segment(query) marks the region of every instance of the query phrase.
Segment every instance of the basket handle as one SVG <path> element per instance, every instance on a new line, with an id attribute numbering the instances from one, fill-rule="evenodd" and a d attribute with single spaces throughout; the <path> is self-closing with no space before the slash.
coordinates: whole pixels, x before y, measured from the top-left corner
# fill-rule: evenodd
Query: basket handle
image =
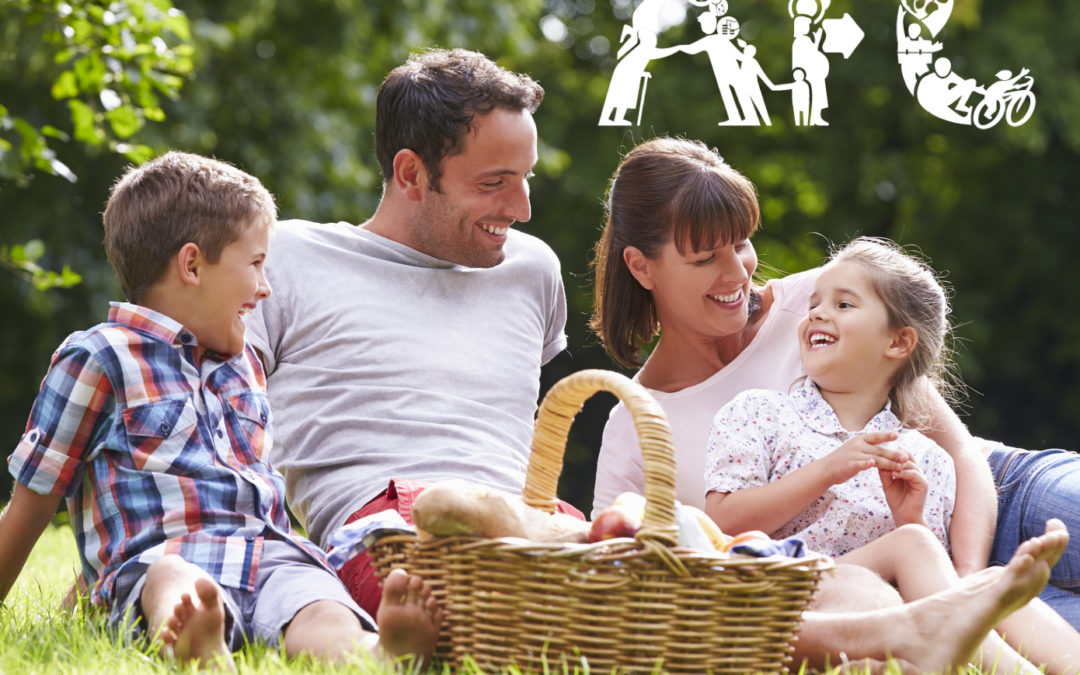
<path id="1" fill-rule="evenodd" d="M 674 506 L 675 482 L 675 463 L 670 428 L 664 411 L 650 394 L 639 384 L 616 372 L 598 369 L 587 369 L 573 373 L 557 382 L 547 393 L 538 411 L 523 496 L 528 505 L 553 513 L 558 502 L 557 488 L 570 426 L 586 400 L 600 390 L 615 394 L 628 409 L 634 421 L 643 455 L 645 511 L 638 539 L 652 539 L 671 545 L 677 544 L 678 536 Z"/>

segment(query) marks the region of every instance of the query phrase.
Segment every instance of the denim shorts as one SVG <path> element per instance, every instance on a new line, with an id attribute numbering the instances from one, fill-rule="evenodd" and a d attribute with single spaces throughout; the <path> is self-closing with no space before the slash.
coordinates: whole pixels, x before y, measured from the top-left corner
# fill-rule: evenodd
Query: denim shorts
<path id="1" fill-rule="evenodd" d="M 286 541 L 265 539 L 253 591 L 222 586 L 222 597 L 226 612 L 225 641 L 233 652 L 248 643 L 261 643 L 276 648 L 286 626 L 302 608 L 317 601 L 330 600 L 345 606 L 357 616 L 366 630 L 377 631 L 372 617 L 354 602 L 338 577 L 317 564 L 298 547 Z M 137 563 L 127 565 L 117 577 L 115 584 L 115 599 L 109 617 L 110 625 L 131 637 L 138 637 L 145 629 L 145 622 L 139 602 L 148 565 Z"/>
<path id="2" fill-rule="evenodd" d="M 1065 553 L 1051 571 L 1050 583 L 1040 596 L 1076 628 L 1080 629 L 1080 454 L 1058 449 L 1032 451 L 1000 446 L 991 451 L 988 459 L 998 492 L 998 520 L 991 556 L 991 564 L 1006 564 L 1021 542 L 1044 533 L 1047 519 L 1058 518 L 1064 522 L 1070 533 L 1070 540 Z"/>

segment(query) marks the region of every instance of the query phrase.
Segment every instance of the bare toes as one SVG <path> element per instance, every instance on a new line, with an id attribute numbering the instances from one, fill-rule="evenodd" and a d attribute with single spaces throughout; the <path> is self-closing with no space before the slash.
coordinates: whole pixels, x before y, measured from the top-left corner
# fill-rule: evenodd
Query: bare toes
<path id="1" fill-rule="evenodd" d="M 424 611 L 437 623 L 441 623 L 442 612 L 435 597 L 428 597 L 424 604 Z"/>
<path id="2" fill-rule="evenodd" d="M 204 607 L 208 608 L 217 605 L 218 601 L 218 588 L 214 582 L 209 579 L 204 578 L 200 578 L 195 580 L 195 589 L 200 600 Z"/>
<path id="3" fill-rule="evenodd" d="M 406 594 L 410 578 L 408 574 L 403 570 L 399 569 L 393 569 L 383 581 L 382 603 L 403 604 L 405 594 Z"/>
<path id="4" fill-rule="evenodd" d="M 425 584 L 419 576 L 411 575 L 408 580 L 405 604 L 422 604 L 423 601 Z"/>

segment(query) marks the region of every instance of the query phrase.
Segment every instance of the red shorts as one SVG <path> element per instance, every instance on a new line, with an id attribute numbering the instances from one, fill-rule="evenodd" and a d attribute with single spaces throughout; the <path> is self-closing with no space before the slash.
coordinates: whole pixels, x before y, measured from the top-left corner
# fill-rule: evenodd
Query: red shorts
<path id="1" fill-rule="evenodd" d="M 381 584 L 369 557 L 366 553 L 362 552 L 345 564 L 338 573 L 354 600 L 374 618 L 382 596 Z M 412 523 L 411 511 L 414 501 L 427 484 L 423 482 L 393 479 L 386 490 L 366 504 L 347 519 L 346 525 L 370 514 L 389 509 L 397 511 L 407 522 Z M 556 508 L 558 512 L 570 514 L 582 520 L 586 520 L 583 513 L 568 503 L 560 501 Z"/>

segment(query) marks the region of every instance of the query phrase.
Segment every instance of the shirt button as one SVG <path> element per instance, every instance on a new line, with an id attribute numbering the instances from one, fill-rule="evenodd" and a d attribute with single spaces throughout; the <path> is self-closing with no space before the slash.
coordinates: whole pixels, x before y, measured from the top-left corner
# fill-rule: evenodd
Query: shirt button
<path id="1" fill-rule="evenodd" d="M 36 444 L 40 436 L 38 430 L 34 430 L 27 434 L 26 438 L 27 442 L 32 444 Z"/>
<path id="2" fill-rule="evenodd" d="M 170 425 L 167 423 L 162 423 L 160 427 L 160 431 L 163 437 L 168 437 L 171 429 Z"/>
<path id="3" fill-rule="evenodd" d="M 180 336 L 180 341 L 184 344 L 189 344 L 192 342 L 193 338 L 192 334 L 187 332 L 183 332 Z"/>
<path id="4" fill-rule="evenodd" d="M 217 434 L 218 438 L 224 438 L 224 430 L 219 428 L 217 431 Z"/>

